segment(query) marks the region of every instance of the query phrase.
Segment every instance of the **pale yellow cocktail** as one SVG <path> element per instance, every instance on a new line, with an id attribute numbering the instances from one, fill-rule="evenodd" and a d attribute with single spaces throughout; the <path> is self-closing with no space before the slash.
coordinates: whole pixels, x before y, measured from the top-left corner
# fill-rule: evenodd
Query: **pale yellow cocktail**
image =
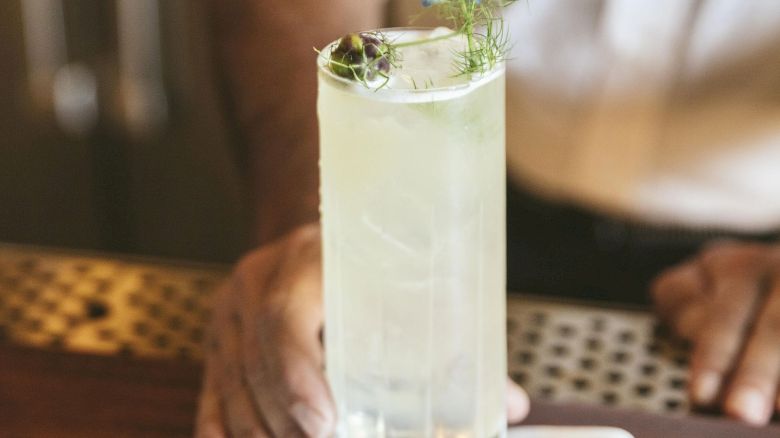
<path id="1" fill-rule="evenodd" d="M 452 49 L 463 41 L 457 37 L 401 49 L 402 66 L 384 87 L 376 90 L 332 74 L 323 55 L 319 59 L 319 113 L 321 152 L 321 196 L 326 320 L 325 339 L 327 376 L 339 411 L 339 437 L 458 437 L 493 438 L 505 435 L 506 346 L 505 323 L 505 95 L 503 64 L 477 78 L 459 77 L 452 74 Z M 387 33 L 395 42 L 429 38 L 430 30 L 392 30 Z"/>

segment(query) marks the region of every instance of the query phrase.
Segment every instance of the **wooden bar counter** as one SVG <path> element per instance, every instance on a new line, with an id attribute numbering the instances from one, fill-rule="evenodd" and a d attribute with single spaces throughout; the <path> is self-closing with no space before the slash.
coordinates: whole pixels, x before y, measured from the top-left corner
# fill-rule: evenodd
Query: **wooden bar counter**
<path id="1" fill-rule="evenodd" d="M 0 349 L 0 436 L 6 438 L 32 438 L 55 437 L 59 438 L 118 437 L 192 437 L 201 370 L 198 364 L 184 360 L 145 360 L 117 357 L 106 357 L 38 350 L 2 345 Z M 535 402 L 528 424 L 609 425 L 626 428 L 638 438 L 735 438 L 761 438 L 780 437 L 780 428 L 754 429 L 727 420 L 699 417 L 674 417 L 580 405 L 557 405 Z"/>

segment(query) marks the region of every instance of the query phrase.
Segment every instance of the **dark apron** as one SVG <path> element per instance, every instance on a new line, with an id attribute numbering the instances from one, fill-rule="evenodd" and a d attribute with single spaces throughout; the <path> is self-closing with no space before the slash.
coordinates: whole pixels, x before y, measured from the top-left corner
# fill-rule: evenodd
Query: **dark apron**
<path id="1" fill-rule="evenodd" d="M 699 230 L 671 227 L 654 226 L 603 216 L 574 205 L 552 202 L 513 187 L 507 186 L 507 257 L 508 285 L 510 291 L 579 299 L 645 304 L 650 302 L 648 286 L 660 272 L 696 254 L 706 243 L 716 239 L 737 239 L 770 242 L 778 239 L 778 234 L 753 235 L 714 230 Z"/>

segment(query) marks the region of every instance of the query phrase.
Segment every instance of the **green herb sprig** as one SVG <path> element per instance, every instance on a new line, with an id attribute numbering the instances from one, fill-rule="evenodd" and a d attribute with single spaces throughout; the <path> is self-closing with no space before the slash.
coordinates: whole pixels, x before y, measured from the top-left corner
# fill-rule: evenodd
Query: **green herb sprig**
<path id="1" fill-rule="evenodd" d="M 491 70 L 499 63 L 504 61 L 510 48 L 510 38 L 500 11 L 517 0 L 423 0 L 423 6 L 436 9 L 439 16 L 448 22 L 455 31 L 453 35 L 464 35 L 467 42 L 466 49 L 457 53 L 456 68 L 460 75 L 467 75 L 482 74 Z"/>

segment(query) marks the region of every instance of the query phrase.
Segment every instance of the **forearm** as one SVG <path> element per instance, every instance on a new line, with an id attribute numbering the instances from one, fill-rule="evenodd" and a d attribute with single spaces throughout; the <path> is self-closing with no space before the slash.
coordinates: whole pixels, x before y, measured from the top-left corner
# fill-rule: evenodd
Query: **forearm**
<path id="1" fill-rule="evenodd" d="M 316 116 L 316 83 L 314 47 L 320 47 L 350 30 L 375 28 L 381 24 L 384 0 L 303 0 L 291 1 L 269 0 L 211 0 L 211 7 L 214 13 L 220 66 L 224 69 L 235 114 L 243 138 L 247 143 L 249 162 L 245 164 L 249 172 L 254 213 L 254 232 L 259 243 L 266 242 L 303 223 L 316 220 L 318 203 L 318 140 Z"/>

